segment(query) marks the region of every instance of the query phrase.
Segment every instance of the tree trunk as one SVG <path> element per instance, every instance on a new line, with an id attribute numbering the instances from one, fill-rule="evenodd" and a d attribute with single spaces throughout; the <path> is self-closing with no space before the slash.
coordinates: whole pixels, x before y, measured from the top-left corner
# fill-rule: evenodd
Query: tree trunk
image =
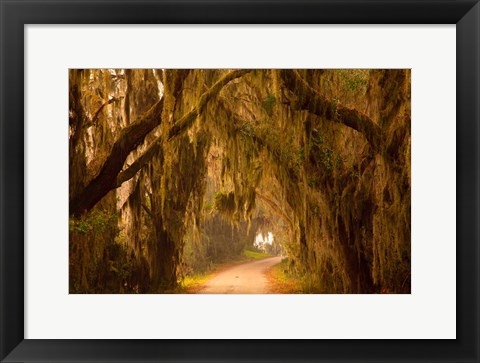
<path id="1" fill-rule="evenodd" d="M 341 216 L 337 216 L 338 230 L 338 239 L 344 259 L 345 269 L 350 281 L 350 293 L 372 293 L 374 290 L 374 286 L 371 274 L 371 269 L 364 257 L 363 253 L 355 243 L 352 237 L 352 233 L 347 233 L 345 224 Z"/>
<path id="2" fill-rule="evenodd" d="M 177 284 L 176 268 L 178 261 L 178 253 L 175 242 L 170 237 L 164 227 L 162 218 L 158 218 L 154 223 L 155 239 L 152 243 L 152 249 L 149 254 L 153 258 L 153 262 L 151 272 L 151 292 L 155 293 L 167 291 L 173 289 Z"/>

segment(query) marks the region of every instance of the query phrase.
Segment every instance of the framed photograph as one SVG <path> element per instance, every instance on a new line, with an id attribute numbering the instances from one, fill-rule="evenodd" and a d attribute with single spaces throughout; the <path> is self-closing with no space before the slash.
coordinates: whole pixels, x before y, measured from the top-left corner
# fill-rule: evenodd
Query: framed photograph
<path id="1" fill-rule="evenodd" d="M 226 1 L 26 1 L 1 0 L 1 215 L 1 263 L 0 358 L 2 362 L 147 361 L 246 361 L 479 362 L 478 270 L 480 14 L 478 1 Z"/>

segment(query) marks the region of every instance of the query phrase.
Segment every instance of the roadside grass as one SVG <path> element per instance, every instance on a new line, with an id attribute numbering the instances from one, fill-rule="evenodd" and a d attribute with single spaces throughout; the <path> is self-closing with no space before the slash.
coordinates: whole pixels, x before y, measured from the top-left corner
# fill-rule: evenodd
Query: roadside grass
<path id="1" fill-rule="evenodd" d="M 186 276 L 181 280 L 179 282 L 177 286 L 174 291 L 174 293 L 182 293 L 186 294 L 195 293 L 200 289 L 202 285 L 214 275 L 216 271 L 200 274 L 196 274 L 192 276 Z"/>
<path id="2" fill-rule="evenodd" d="M 301 280 L 288 272 L 288 261 L 285 257 L 279 264 L 275 265 L 270 269 L 266 272 L 266 276 L 270 283 L 271 289 L 270 293 L 277 294 L 294 294 L 303 293 L 302 284 Z"/>
<path id="3" fill-rule="evenodd" d="M 243 252 L 245 257 L 249 258 L 247 259 L 256 260 L 263 259 L 269 257 L 273 257 L 269 254 L 261 252 L 257 252 L 249 250 L 244 250 Z"/>

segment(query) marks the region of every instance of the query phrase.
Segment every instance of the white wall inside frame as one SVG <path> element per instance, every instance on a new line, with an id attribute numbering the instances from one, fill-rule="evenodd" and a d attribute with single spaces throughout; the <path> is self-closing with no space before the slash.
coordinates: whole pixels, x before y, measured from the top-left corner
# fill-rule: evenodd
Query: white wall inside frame
<path id="1" fill-rule="evenodd" d="M 25 67 L 26 163 L 25 314 L 25 339 L 77 338 L 356 338 L 456 338 L 456 249 L 456 203 L 455 26 L 88 26 L 32 25 L 25 27 L 26 46 Z M 103 68 L 412 68 L 412 295 L 68 295 L 68 68 Z M 259 320 L 253 316 L 260 306 L 263 315 Z"/>

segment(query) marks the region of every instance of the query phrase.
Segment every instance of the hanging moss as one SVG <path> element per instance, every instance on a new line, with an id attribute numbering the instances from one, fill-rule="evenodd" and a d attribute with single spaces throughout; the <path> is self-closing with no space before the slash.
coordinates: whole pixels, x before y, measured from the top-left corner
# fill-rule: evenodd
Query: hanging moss
<path id="1" fill-rule="evenodd" d="M 95 215 L 92 211 L 72 225 L 71 245 L 75 264 L 71 271 L 76 286 L 86 291 L 93 281 L 88 272 L 91 266 L 104 258 L 101 251 L 116 251 L 122 263 L 112 262 L 112 270 L 131 282 L 122 271 L 138 271 L 137 290 L 157 292 L 174 288 L 183 259 L 186 238 L 207 244 L 202 229 L 217 211 L 237 228 L 244 223 L 247 231 L 262 207 L 280 217 L 283 236 L 292 271 L 303 275 L 305 291 L 334 293 L 371 292 L 410 292 L 410 70 L 198 70 L 72 70 L 70 74 L 70 193 L 77 193 L 96 176 L 125 127 L 163 98 L 161 121 L 128 156 L 124 170 L 137 161 L 152 144 L 156 146 L 134 176 L 110 194 L 107 211 L 120 211 L 118 218 L 125 254 L 107 242 L 88 242 L 80 235 L 90 233 L 87 221 Z M 215 196 L 207 208 L 205 197 L 208 182 L 215 184 Z M 100 241 L 108 235 L 100 232 L 92 241 Z M 208 251 L 188 244 L 189 251 Z"/>

